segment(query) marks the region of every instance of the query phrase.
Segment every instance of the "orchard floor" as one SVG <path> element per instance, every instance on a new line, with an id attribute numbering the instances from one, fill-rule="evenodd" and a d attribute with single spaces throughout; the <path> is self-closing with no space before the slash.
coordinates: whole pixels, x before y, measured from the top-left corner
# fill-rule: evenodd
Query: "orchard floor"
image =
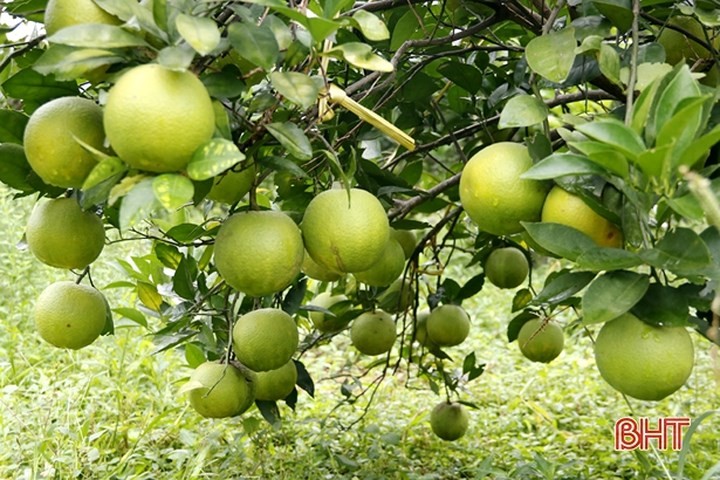
<path id="1" fill-rule="evenodd" d="M 428 414 L 440 399 L 405 364 L 396 375 L 386 376 L 369 407 L 365 396 L 354 405 L 343 404 L 339 376 L 356 359 L 355 373 L 370 365 L 373 359 L 358 358 L 344 335 L 302 357 L 318 388 L 314 399 L 301 392 L 296 412 L 282 405 L 283 423 L 278 427 L 269 426 L 255 409 L 238 419 L 204 420 L 189 408 L 185 398 L 176 392 L 190 372 L 180 352 L 151 353 L 157 348 L 145 328 L 119 325 L 115 336 L 104 337 L 86 349 L 75 352 L 58 350 L 42 342 L 34 331 L 30 313 L 35 296 L 51 281 L 71 278 L 71 274 L 45 267 L 17 246 L 33 200 L 9 201 L 6 190 L 0 192 L 0 478 L 173 479 L 275 479 L 390 478 L 411 479 L 500 478 L 554 479 L 677 478 L 679 451 L 618 452 L 613 448 L 613 425 L 617 418 L 675 416 L 696 418 L 705 412 L 720 408 L 720 361 L 708 342 L 696 337 L 697 365 L 686 388 L 660 403 L 626 401 L 602 381 L 593 364 L 591 340 L 581 329 L 567 335 L 565 352 L 548 366 L 525 362 L 514 344 L 508 345 L 505 334 L 512 295 L 489 286 L 466 304 L 473 322 L 469 344 L 449 350 L 459 369 L 464 356 L 472 350 L 487 367 L 484 374 L 466 386 L 461 399 L 475 403 L 468 435 L 453 444 L 439 440 L 429 431 Z M 700 424 L 686 451 L 684 477 L 698 479 L 720 461 L 720 415 L 712 415 Z M 120 277 L 112 258 L 127 255 L 127 246 L 115 245 L 106 248 L 92 274 L 100 287 Z M 106 292 L 114 306 L 128 301 L 119 289 Z M 371 372 L 364 384 L 376 377 Z"/>

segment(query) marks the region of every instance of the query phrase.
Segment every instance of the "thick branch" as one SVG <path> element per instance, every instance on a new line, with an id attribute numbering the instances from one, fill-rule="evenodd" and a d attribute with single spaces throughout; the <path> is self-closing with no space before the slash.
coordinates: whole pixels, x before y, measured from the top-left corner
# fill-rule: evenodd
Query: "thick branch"
<path id="1" fill-rule="evenodd" d="M 388 216 L 390 220 L 399 219 L 404 217 L 414 208 L 428 200 L 434 198 L 449 188 L 459 183 L 461 174 L 457 173 L 451 177 L 439 183 L 432 188 L 406 201 L 398 202 L 395 207 L 389 211 Z"/>
<path id="2" fill-rule="evenodd" d="M 349 14 L 359 10 L 364 10 L 370 12 L 376 12 L 414 4 L 431 3 L 432 0 L 383 0 L 379 1 L 371 1 L 360 3 L 356 3 L 350 11 Z"/>

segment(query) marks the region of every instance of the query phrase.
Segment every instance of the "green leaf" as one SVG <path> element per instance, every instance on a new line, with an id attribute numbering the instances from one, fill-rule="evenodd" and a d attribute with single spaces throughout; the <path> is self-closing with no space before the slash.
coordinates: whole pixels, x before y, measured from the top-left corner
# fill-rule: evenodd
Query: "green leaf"
<path id="1" fill-rule="evenodd" d="M 569 175 L 605 175 L 607 172 L 596 164 L 585 157 L 570 153 L 557 153 L 545 158 L 524 172 L 520 177 L 523 179 L 547 180 Z"/>
<path id="2" fill-rule="evenodd" d="M 220 138 L 213 138 L 197 149 L 194 153 L 187 167 L 187 175 L 193 180 L 200 181 L 209 179 L 227 170 L 247 158 L 232 141 Z"/>
<path id="3" fill-rule="evenodd" d="M 664 178 L 664 173 L 670 163 L 673 145 L 663 145 L 665 146 L 646 149 L 635 158 L 635 162 L 648 177 L 655 178 Z"/>
<path id="4" fill-rule="evenodd" d="M 221 38 L 220 32 L 215 22 L 211 18 L 191 16 L 182 13 L 177 16 L 175 21 L 178 31 L 185 41 L 197 52 L 201 55 L 207 55 L 213 51 L 219 45 Z"/>
<path id="5" fill-rule="evenodd" d="M 315 389 L 314 383 L 310 375 L 305 366 L 301 361 L 297 360 L 293 360 L 297 369 L 298 376 L 296 384 L 302 389 L 308 393 L 312 397 L 314 397 Z"/>
<path id="6" fill-rule="evenodd" d="M 179 263 L 174 275 L 173 276 L 173 291 L 183 298 L 189 300 L 194 300 L 197 289 L 194 285 L 195 278 L 197 277 L 197 265 L 192 257 L 183 257 Z"/>
<path id="7" fill-rule="evenodd" d="M 42 104 L 52 99 L 64 96 L 76 96 L 78 93 L 78 87 L 76 81 L 59 81 L 52 75 L 42 75 L 34 70 L 30 69 L 23 69 L 3 82 L 2 87 L 6 96 L 25 100 L 25 107 L 26 111 L 36 108 Z"/>
<path id="8" fill-rule="evenodd" d="M 163 303 L 162 296 L 158 293 L 156 285 L 144 282 L 137 282 L 137 292 L 138 298 L 141 302 L 144 305 L 152 311 L 159 312 Z"/>
<path id="9" fill-rule="evenodd" d="M 28 117 L 22 113 L 6 109 L 0 109 L 0 143 L 12 143 L 22 145 L 23 143 L 23 136 L 25 127 L 28 121 Z"/>
<path id="10" fill-rule="evenodd" d="M 704 96 L 688 99 L 665 124 L 659 132 L 656 141 L 656 146 L 669 145 L 673 145 L 673 154 L 671 159 L 671 163 L 668 167 L 676 168 L 681 164 L 682 154 L 688 146 L 693 143 L 698 134 L 705 126 L 703 121 L 707 103 L 712 97 Z"/>
<path id="11" fill-rule="evenodd" d="M 119 223 L 121 231 L 125 231 L 147 217 L 160 206 L 154 192 L 152 178 L 145 178 L 133 186 L 129 192 L 123 197 L 119 214 Z"/>
<path id="12" fill-rule="evenodd" d="M 707 246 L 700 236 L 692 230 L 688 228 L 679 227 L 669 232 L 656 244 L 654 249 L 641 251 L 640 256 L 649 264 L 657 268 L 668 270 L 682 277 L 703 276 L 710 273 L 712 260 L 710 252 Z"/>
<path id="13" fill-rule="evenodd" d="M 633 272 L 621 270 L 607 273 L 597 278 L 591 283 L 583 296 L 582 302 L 583 318 L 583 324 L 587 325 L 597 323 L 603 323 L 618 317 L 633 308 L 646 292 L 650 284 L 649 276 Z"/>
<path id="14" fill-rule="evenodd" d="M 56 44 L 60 44 L 75 47 L 102 49 L 124 48 L 135 47 L 147 47 L 148 45 L 144 39 L 117 26 L 113 25 L 88 23 L 65 27 L 49 37 L 48 42 Z"/>
<path id="15" fill-rule="evenodd" d="M 646 150 L 644 143 L 637 133 L 619 121 L 611 119 L 604 119 L 604 120 L 585 123 L 577 127 L 576 130 L 585 135 L 593 139 L 613 147 L 620 152 L 633 159 Z"/>
<path id="16" fill-rule="evenodd" d="M 522 94 L 510 99 L 505 105 L 500 115 L 498 126 L 499 129 L 522 127 L 538 124 L 546 120 L 549 114 L 547 106 L 539 99 L 534 96 Z M 475 85 L 479 88 L 481 82 L 475 81 Z"/>
<path id="17" fill-rule="evenodd" d="M 455 61 L 447 61 L 438 68 L 438 72 L 451 81 L 468 92 L 474 94 L 478 92 L 482 85 L 481 81 L 483 74 L 478 68 L 472 65 Z"/>
<path id="18" fill-rule="evenodd" d="M 508 344 L 516 340 L 518 336 L 520 330 L 525 323 L 531 320 L 539 318 L 539 315 L 533 311 L 525 310 L 513 318 L 508 324 L 507 330 Z"/>
<path id="19" fill-rule="evenodd" d="M 304 170 L 294 161 L 290 158 L 277 156 L 267 156 L 259 158 L 259 163 L 264 166 L 268 167 L 277 172 L 288 171 L 294 176 L 300 178 L 304 178 L 308 176 Z"/>
<path id="20" fill-rule="evenodd" d="M 575 57 L 576 42 L 574 28 L 570 27 L 559 31 L 534 38 L 527 44 L 525 52 L 529 67 L 536 73 L 555 83 L 561 83 L 566 79 L 572 67 Z"/>
<path id="21" fill-rule="evenodd" d="M 119 18 L 124 21 L 139 25 L 141 29 L 162 40 L 167 43 L 168 36 L 165 30 L 167 25 L 160 26 L 155 20 L 155 13 L 160 14 L 165 0 L 160 0 L 153 2 L 153 11 L 145 7 L 146 2 L 138 2 L 135 0 L 92 0 L 96 3 L 104 10 Z"/>
<path id="22" fill-rule="evenodd" d="M 642 320 L 652 325 L 667 326 L 682 326 L 687 325 L 689 313 L 687 297 L 678 289 L 673 287 L 652 283 L 643 297 L 632 309 L 632 313 Z"/>
<path id="23" fill-rule="evenodd" d="M 189 69 L 195 57 L 195 51 L 185 44 L 183 44 L 176 46 L 171 46 L 163 48 L 159 53 L 156 61 L 161 65 L 171 70 L 183 72 Z"/>
<path id="24" fill-rule="evenodd" d="M 155 197 L 165 209 L 173 211 L 192 201 L 194 192 L 194 187 L 192 181 L 183 175 L 172 173 L 158 175 L 154 179 L 152 185 Z"/>
<path id="25" fill-rule="evenodd" d="M 130 320 L 146 328 L 148 325 L 147 321 L 143 313 L 136 309 L 123 307 L 118 307 L 111 310 L 116 313 L 122 317 Z"/>
<path id="26" fill-rule="evenodd" d="M 43 75 L 54 74 L 57 79 L 62 80 L 74 80 L 96 69 L 110 64 L 122 62 L 125 58 L 117 53 L 109 50 L 90 48 L 86 48 L 80 49 L 63 45 L 51 45 L 35 63 L 32 68 Z"/>
<path id="27" fill-rule="evenodd" d="M 615 248 L 595 247 L 584 251 L 576 260 L 579 267 L 595 272 L 626 269 L 638 266 L 644 263 L 643 259 L 635 253 L 623 249 Z"/>
<path id="28" fill-rule="evenodd" d="M 308 76 L 304 74 L 296 72 L 273 72 L 270 76 L 271 82 L 274 88 L 282 95 L 292 102 L 304 108 L 308 108 L 314 105 L 317 100 L 319 93 L 319 89 L 316 83 Z"/>
<path id="29" fill-rule="evenodd" d="M 280 51 L 288 50 L 292 45 L 295 40 L 293 32 L 289 26 L 282 19 L 275 15 L 269 15 L 263 20 L 262 25 L 266 25 L 274 34 L 279 47 Z"/>
<path id="30" fill-rule="evenodd" d="M 656 101 L 652 105 L 649 115 L 646 121 L 647 125 L 645 130 L 646 138 L 649 146 L 656 141 L 656 137 L 663 128 L 665 124 L 675 113 L 679 105 L 688 98 L 701 96 L 701 92 L 697 83 L 692 76 L 688 66 L 684 64 L 680 67 L 678 67 L 660 83 Z"/>
<path id="31" fill-rule="evenodd" d="M 571 142 L 567 142 L 571 149 L 582 153 L 590 160 L 608 171 L 613 173 L 623 178 L 627 178 L 629 174 L 629 165 L 627 159 L 623 154 L 613 147 L 604 143 L 588 140 L 587 141 Z"/>
<path id="32" fill-rule="evenodd" d="M 614 48 L 607 44 L 603 43 L 600 47 L 598 55 L 598 63 L 600 70 L 609 80 L 618 85 L 621 84 L 620 75 L 621 71 L 620 64 L 620 56 Z"/>
<path id="33" fill-rule="evenodd" d="M 626 32 L 631 28 L 633 15 L 632 13 L 630 0 L 592 0 L 592 3 L 599 12 L 619 28 L 620 32 Z"/>
<path id="34" fill-rule="evenodd" d="M 181 261 L 184 257 L 177 247 L 163 242 L 158 241 L 153 245 L 153 250 L 156 257 L 166 268 L 177 269 Z"/>
<path id="35" fill-rule="evenodd" d="M 0 181 L 10 187 L 25 193 L 31 193 L 36 190 L 31 183 L 29 178 L 33 171 L 28 163 L 22 146 L 15 144 L 5 144 L 0 146 Z"/>
<path id="36" fill-rule="evenodd" d="M 193 343 L 188 342 L 184 344 L 183 349 L 184 347 L 185 358 L 190 368 L 195 368 L 204 363 L 206 359 L 203 349 Z"/>
<path id="37" fill-rule="evenodd" d="M 272 123 L 265 126 L 268 131 L 291 155 L 301 160 L 310 160 L 313 154 L 312 147 L 309 140 L 303 131 L 295 124 L 291 122 L 285 122 L 283 123 Z"/>
<path id="38" fill-rule="evenodd" d="M 484 285 L 485 281 L 485 273 L 480 273 L 466 281 L 458 292 L 454 300 L 458 302 L 472 297 L 481 291 Z"/>
<path id="39" fill-rule="evenodd" d="M 93 205 L 101 204 L 107 201 L 112 190 L 123 177 L 127 171 L 127 166 L 123 161 L 116 157 L 109 157 L 97 163 L 86 178 L 82 187 L 80 194 L 80 203 L 83 208 L 89 208 Z"/>
<path id="40" fill-rule="evenodd" d="M 251 23 L 242 22 L 242 23 L 235 22 L 230 25 L 228 29 L 228 37 L 231 44 L 239 55 L 254 64 L 266 70 L 271 70 L 276 64 L 280 51 L 274 33 L 269 27 L 265 26 L 259 27 Z"/>
<path id="41" fill-rule="evenodd" d="M 421 38 L 423 29 L 421 14 L 420 14 L 412 9 L 408 9 L 397 22 L 393 29 L 390 44 L 390 50 L 395 51 L 405 42 L 414 38 Z"/>
<path id="42" fill-rule="evenodd" d="M 531 303 L 533 305 L 555 305 L 561 303 L 580 291 L 594 279 L 597 274 L 590 272 L 575 272 L 564 270 L 554 275 L 549 276 L 544 287 Z"/>
<path id="43" fill-rule="evenodd" d="M 554 254 L 570 260 L 575 261 L 583 252 L 596 247 L 595 243 L 590 237 L 579 231 L 570 227 L 560 224 L 544 222 L 521 222 L 523 226 L 534 241 L 543 248 Z"/>
<path id="44" fill-rule="evenodd" d="M 716 143 L 720 142 L 720 125 L 717 125 L 707 133 L 694 140 L 681 154 L 678 161 L 678 165 L 685 165 L 689 167 L 693 166 L 706 157 L 708 152 Z"/>
<path id="45" fill-rule="evenodd" d="M 379 17 L 372 13 L 365 10 L 357 10 L 352 16 L 364 36 L 371 41 L 382 41 L 390 38 L 390 34 L 384 22 Z"/>
<path id="46" fill-rule="evenodd" d="M 391 72 L 395 69 L 392 64 L 372 51 L 372 47 L 364 43 L 358 42 L 350 42 L 335 46 L 324 54 L 341 58 L 350 64 L 361 69 L 384 72 Z"/>
<path id="47" fill-rule="evenodd" d="M 166 232 L 168 237 L 181 243 L 190 243 L 193 241 L 209 235 L 209 232 L 203 226 L 190 223 L 182 223 L 184 224 L 177 225 Z"/>

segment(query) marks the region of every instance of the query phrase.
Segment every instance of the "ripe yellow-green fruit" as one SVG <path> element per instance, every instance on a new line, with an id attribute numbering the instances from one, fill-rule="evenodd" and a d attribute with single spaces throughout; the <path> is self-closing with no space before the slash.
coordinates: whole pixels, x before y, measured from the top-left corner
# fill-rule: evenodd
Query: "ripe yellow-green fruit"
<path id="1" fill-rule="evenodd" d="M 91 212 L 83 211 L 75 198 L 58 198 L 37 203 L 29 217 L 26 232 L 26 240 L 30 251 L 42 262 L 53 267 L 71 269 L 83 269 L 95 260 L 103 250 L 105 241 L 105 232 L 102 221 L 98 216 Z"/>
<path id="2" fill-rule="evenodd" d="M 119 25 L 121 21 L 101 8 L 92 0 L 48 0 L 45 10 L 44 17 L 45 30 L 49 37 L 61 29 L 71 26 L 82 24 L 98 24 Z"/>
<path id="3" fill-rule="evenodd" d="M 306 209 L 301 225 L 303 237 L 307 251 L 317 263 L 331 270 L 349 273 L 360 272 L 369 268 L 380 259 L 386 246 L 390 233 L 389 225 L 385 210 L 379 200 L 369 192 L 353 188 L 349 192 L 343 189 L 335 189 L 322 192 L 311 200 Z"/>
<path id="4" fill-rule="evenodd" d="M 415 296 L 414 288 L 410 279 L 401 277 L 396 280 L 381 293 L 377 298 L 377 305 L 383 310 L 392 314 L 403 312 L 409 308 L 413 303 Z"/>
<path id="5" fill-rule="evenodd" d="M 417 239 L 415 235 L 412 231 L 408 230 L 402 230 L 391 228 L 391 237 L 399 242 L 403 250 L 406 259 L 409 259 L 417 245 Z"/>
<path id="6" fill-rule="evenodd" d="M 325 282 L 333 282 L 339 280 L 343 275 L 342 273 L 331 270 L 315 262 L 305 249 L 301 270 L 309 277 L 313 279 Z"/>
<path id="7" fill-rule="evenodd" d="M 604 324 L 597 337 L 594 348 L 596 364 L 603 379 L 617 390 L 636 399 L 654 401 L 661 400 L 681 388 L 690 376 L 694 363 L 694 349 L 692 340 L 685 327 L 662 327 L 649 325 L 629 312 Z"/>
<path id="8" fill-rule="evenodd" d="M 64 188 L 80 188 L 88 175 L 97 163 L 94 157 L 80 145 L 80 141 L 98 150 L 104 150 L 105 133 L 102 124 L 103 113 L 101 108 L 90 100 L 78 97 L 61 97 L 45 103 L 31 114 L 24 133 L 24 146 L 27 159 L 32 168 L 45 183 Z"/>
<path id="9" fill-rule="evenodd" d="M 237 319 L 233 328 L 233 349 L 239 362 L 256 372 L 260 372 L 278 369 L 288 362 L 297 349 L 299 342 L 299 337 L 297 327 L 291 316 L 282 310 L 271 308 L 263 308 L 244 314 Z"/>
<path id="10" fill-rule="evenodd" d="M 419 344 L 428 347 L 432 347 L 437 346 L 428 338 L 427 331 L 427 319 L 429 318 L 430 312 L 429 311 L 425 311 L 417 314 L 416 322 L 415 327 L 415 338 Z"/>
<path id="11" fill-rule="evenodd" d="M 447 441 L 454 441 L 459 439 L 464 436 L 467 431 L 469 423 L 469 416 L 464 406 L 460 403 L 443 401 L 435 406 L 431 412 L 430 418 L 430 422 L 433 433 L 440 438 Z"/>
<path id="12" fill-rule="evenodd" d="M 278 292 L 290 285 L 300 272 L 304 251 L 300 230 L 290 217 L 280 212 L 268 211 L 250 211 L 233 215 L 226 220 L 219 229 L 215 244 L 214 255 L 216 268 L 224 280 L 232 287 L 251 296 L 259 297 Z"/>
<path id="13" fill-rule="evenodd" d="M 255 387 L 252 374 L 245 372 L 230 364 L 222 364 L 215 362 L 205 362 L 197 367 L 192 373 L 188 383 L 181 390 L 189 392 L 189 400 L 192 407 L 202 416 L 208 418 L 225 418 L 240 415 L 251 407 L 255 399 Z"/>
<path id="14" fill-rule="evenodd" d="M 691 64 L 699 60 L 708 60 L 712 58 L 712 52 L 702 45 L 685 34 L 668 27 L 664 27 L 661 31 L 657 38 L 657 42 L 664 47 L 666 58 L 666 62 L 672 65 L 675 65 L 683 60 L 691 63 Z M 677 27 L 688 32 L 699 39 L 707 41 L 705 29 L 701 22 L 694 17 L 688 16 L 674 16 L 667 21 L 668 25 Z M 716 39 L 715 44 L 716 48 L 718 43 Z"/>
<path id="15" fill-rule="evenodd" d="M 153 172 L 171 172 L 184 170 L 196 149 L 212 138 L 215 126 L 215 114 L 210 97 L 205 87 L 197 77 L 188 71 L 174 71 L 157 64 L 145 64 L 128 70 L 109 91 L 104 112 L 104 126 L 110 144 L 120 158 L 133 168 Z"/>
<path id="16" fill-rule="evenodd" d="M 545 323 L 543 326 L 543 320 L 539 319 L 533 319 L 526 322 L 521 328 L 518 335 L 518 344 L 521 352 L 525 357 L 534 362 L 548 363 L 554 359 L 562 352 L 564 345 L 564 336 L 561 328 L 557 325 L 553 323 Z"/>
<path id="17" fill-rule="evenodd" d="M 336 332 L 344 328 L 349 322 L 332 316 L 320 311 L 310 311 L 309 316 L 315 327 L 319 331 L 323 333 L 329 333 Z M 349 300 L 345 295 L 333 295 L 329 292 L 322 292 L 311 301 L 311 305 L 329 309 L 334 305 L 341 302 Z"/>
<path id="18" fill-rule="evenodd" d="M 623 235 L 619 228 L 608 220 L 598 214 L 578 196 L 570 193 L 556 185 L 548 194 L 543 207 L 541 218 L 542 222 L 562 224 L 573 228 L 589 236 L 599 246 L 605 247 L 622 248 L 623 244 Z"/>
<path id="19" fill-rule="evenodd" d="M 386 242 L 386 246 L 379 260 L 368 269 L 354 274 L 356 279 L 368 285 L 377 287 L 388 286 L 402 275 L 405 267 L 405 256 L 402 248 L 400 244 L 397 240 L 391 238 Z"/>
<path id="20" fill-rule="evenodd" d="M 520 179 L 521 175 L 532 166 L 533 162 L 526 147 L 520 144 L 509 142 L 499 142 L 483 148 L 470 159 L 463 169 L 459 186 L 460 200 L 463 207 L 469 216 L 481 230 L 496 235 L 507 235 L 522 232 L 521 221 L 534 222 L 539 220 L 542 207 L 549 186 L 543 181 Z"/>
<path id="21" fill-rule="evenodd" d="M 34 308 L 34 322 L 40 336 L 49 343 L 60 348 L 80 349 L 94 342 L 102 332 L 105 326 L 108 307 L 104 295 L 94 288 L 69 281 L 61 281 L 49 285 L 37 298 Z"/>
<path id="22" fill-rule="evenodd" d="M 285 399 L 294 389 L 297 381 L 297 369 L 294 361 L 290 360 L 284 365 L 278 369 L 262 372 L 256 372 L 254 379 L 255 385 L 255 396 L 256 400 L 276 401 Z"/>
<path id="23" fill-rule="evenodd" d="M 376 310 L 373 312 L 366 312 L 357 317 L 353 322 L 351 328 L 351 341 L 357 350 L 366 355 L 377 355 L 384 354 L 390 351 L 396 339 L 396 326 L 391 316 L 387 313 L 381 310 Z"/>
<path id="24" fill-rule="evenodd" d="M 208 193 L 207 199 L 217 202 L 232 205 L 240 201 L 250 190 L 253 184 L 256 174 L 256 168 L 254 163 L 250 160 L 242 164 L 223 174 L 218 175 L 213 181 L 213 185 Z"/>
<path id="25" fill-rule="evenodd" d="M 453 346 L 461 344 L 468 337 L 470 326 L 470 320 L 468 315 L 464 309 L 458 305 L 446 304 L 433 309 L 428 318 L 426 323 L 427 335 L 428 339 L 438 346 Z"/>
<path id="26" fill-rule="evenodd" d="M 529 271 L 529 265 L 525 254 L 517 248 L 513 247 L 506 247 L 494 250 L 489 254 L 486 260 L 484 268 L 486 278 L 494 285 L 500 288 L 515 288 L 524 282 L 528 275 Z"/>

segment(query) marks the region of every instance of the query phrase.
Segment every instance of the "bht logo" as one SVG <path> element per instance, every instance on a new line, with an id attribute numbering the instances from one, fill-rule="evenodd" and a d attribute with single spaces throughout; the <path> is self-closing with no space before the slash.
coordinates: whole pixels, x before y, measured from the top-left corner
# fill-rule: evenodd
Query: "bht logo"
<path id="1" fill-rule="evenodd" d="M 625 417 L 616 421 L 614 431 L 614 442 L 615 450 L 629 451 L 638 449 L 643 450 L 648 450 L 650 440 L 656 440 L 658 450 L 666 450 L 669 442 L 673 450 L 681 450 L 683 437 L 682 432 L 683 427 L 689 427 L 692 419 L 685 417 L 675 417 L 659 418 L 655 428 L 651 427 L 648 418 L 642 417 L 637 420 L 629 417 Z"/>

